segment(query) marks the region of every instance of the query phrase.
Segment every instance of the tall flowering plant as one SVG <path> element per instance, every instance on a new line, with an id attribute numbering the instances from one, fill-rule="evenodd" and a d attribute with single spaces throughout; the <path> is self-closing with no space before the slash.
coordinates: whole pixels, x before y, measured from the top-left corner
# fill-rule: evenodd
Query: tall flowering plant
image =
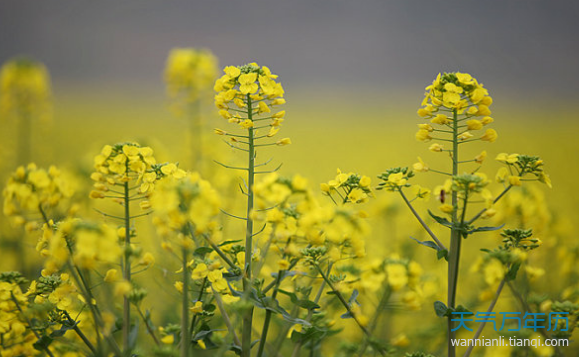
<path id="1" fill-rule="evenodd" d="M 420 158 L 411 169 L 407 167 L 392 168 L 380 175 L 381 182 L 378 188 L 398 193 L 428 234 L 431 239 L 420 243 L 436 250 L 439 258 L 448 261 L 448 282 L 447 303 L 437 302 L 435 306 L 438 315 L 448 317 L 448 356 L 454 357 L 456 352 L 451 340 L 456 336 L 455 322 L 452 321 L 452 312 L 459 311 L 465 307 L 457 306 L 456 302 L 461 251 L 464 240 L 474 233 L 497 230 L 503 227 L 476 226 L 478 219 L 491 217 L 496 211 L 494 206 L 509 190 L 525 181 L 536 180 L 551 185 L 548 175 L 544 173 L 542 160 L 534 156 L 500 154 L 496 159 L 508 166 L 499 171 L 498 180 L 503 186 L 502 191 L 495 196 L 487 187 L 490 182 L 487 176 L 479 171 L 487 155 L 486 150 L 474 157 L 462 158 L 461 149 L 464 145 L 479 142 L 495 142 L 498 136 L 497 130 L 487 127 L 494 122 L 489 108 L 493 101 L 485 87 L 469 74 L 457 72 L 440 74 L 426 89 L 425 97 L 417 114 L 429 122 L 418 124 L 419 129 L 415 136 L 417 140 L 424 142 L 433 142 L 429 148 L 431 152 L 447 154 L 451 164 L 445 169 L 432 168 Z M 432 172 L 447 177 L 445 182 L 435 188 L 434 192 L 440 201 L 439 209 L 443 216 L 427 211 L 434 221 L 450 230 L 450 240 L 448 249 L 420 215 L 412 203 L 417 198 L 430 197 L 431 189 L 409 184 L 417 172 Z M 514 278 L 519 265 L 503 261 L 510 274 L 504 274 L 505 280 Z M 411 187 L 414 197 L 408 197 L 406 190 Z M 504 283 L 497 288 L 496 299 L 500 294 Z"/>

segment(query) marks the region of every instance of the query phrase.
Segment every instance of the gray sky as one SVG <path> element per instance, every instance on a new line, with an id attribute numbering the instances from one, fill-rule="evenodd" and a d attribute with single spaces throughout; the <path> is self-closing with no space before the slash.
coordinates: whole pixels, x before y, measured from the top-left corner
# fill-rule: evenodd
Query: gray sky
<path id="1" fill-rule="evenodd" d="M 167 52 L 174 46 L 209 47 L 220 57 L 222 65 L 241 64 L 255 60 L 282 75 L 283 83 L 317 86 L 329 85 L 355 89 L 367 85 L 387 89 L 423 87 L 439 72 L 457 70 L 469 72 L 495 91 L 513 94 L 528 92 L 553 96 L 565 95 L 575 98 L 579 92 L 579 20 L 579 1 L 534 0 L 444 1 L 427 0 L 411 1 L 366 0 L 350 1 L 293 0 L 209 1 L 94 1 L 64 0 L 42 1 L 0 0 L 0 62 L 18 54 L 27 54 L 47 63 L 56 85 L 77 82 L 143 83 L 153 86 L 162 86 L 160 79 Z"/>

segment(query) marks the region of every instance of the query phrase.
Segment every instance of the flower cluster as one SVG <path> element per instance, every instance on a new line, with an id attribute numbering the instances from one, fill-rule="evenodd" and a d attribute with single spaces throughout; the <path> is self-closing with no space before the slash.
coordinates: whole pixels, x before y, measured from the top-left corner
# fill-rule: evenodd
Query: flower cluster
<path id="1" fill-rule="evenodd" d="M 94 162 L 95 172 L 91 173 L 91 177 L 95 182 L 94 189 L 90 194 L 90 198 L 105 198 L 108 192 L 115 186 L 124 186 L 131 182 L 137 186 L 138 193 L 146 195 L 153 191 L 157 180 L 164 176 L 172 176 L 176 178 L 185 177 L 185 172 L 172 163 L 157 164 L 151 148 L 147 147 L 142 147 L 138 144 L 134 143 L 120 143 L 112 146 L 108 145 L 104 146 L 100 154 L 95 157 Z"/>
<path id="2" fill-rule="evenodd" d="M 350 202 L 353 203 L 362 203 L 367 201 L 372 192 L 370 185 L 371 185 L 371 178 L 363 175 L 362 176 L 351 172 L 349 173 L 343 173 L 338 169 L 336 178 L 320 185 L 324 194 L 335 200 L 331 195 L 335 193 L 340 199 L 342 203 Z"/>
<path id="3" fill-rule="evenodd" d="M 40 218 L 38 214 L 44 215 L 47 209 L 55 206 L 64 199 L 71 197 L 74 192 L 67 180 L 63 178 L 60 170 L 53 166 L 47 170 L 38 167 L 32 163 L 25 167 L 21 166 L 11 175 L 3 191 L 4 200 L 3 207 L 3 213 L 7 216 L 12 216 L 16 223 L 21 223 Z"/>
<path id="4" fill-rule="evenodd" d="M 503 245 L 502 249 L 506 250 L 517 249 L 521 249 L 527 251 L 535 249 L 539 247 L 542 243 L 540 239 L 536 238 L 532 238 L 533 233 L 531 229 L 506 229 L 501 232 Z"/>
<path id="5" fill-rule="evenodd" d="M 37 339 L 32 332 L 27 326 L 28 324 L 23 313 L 27 308 L 28 304 L 27 294 L 24 294 L 17 283 L 6 279 L 0 279 L 0 345 L 2 352 L 2 356 L 33 356 L 39 352 L 33 347 Z"/>
<path id="6" fill-rule="evenodd" d="M 184 110 L 185 105 L 196 102 L 201 99 L 203 92 L 207 92 L 212 86 L 217 76 L 218 68 L 218 61 L 211 51 L 206 49 L 182 48 L 175 48 L 171 50 L 167 59 L 164 76 L 166 83 L 168 96 L 175 101 L 175 108 L 179 113 Z"/>
<path id="7" fill-rule="evenodd" d="M 523 177 L 528 174 L 535 176 L 535 180 L 545 183 L 550 189 L 552 186 L 550 178 L 544 171 L 543 166 L 543 160 L 536 156 L 501 153 L 496 158 L 496 160 L 507 165 L 499 170 L 496 178 L 498 182 L 507 182 L 511 185 L 516 186 L 520 186 L 522 183 Z"/>
<path id="8" fill-rule="evenodd" d="M 380 182 L 377 189 L 380 190 L 385 189 L 389 191 L 397 191 L 404 187 L 409 187 L 408 179 L 414 177 L 414 172 L 407 167 L 395 167 L 387 170 L 378 177 L 383 182 Z"/>
<path id="9" fill-rule="evenodd" d="M 416 134 L 417 140 L 424 141 L 435 139 L 433 133 L 453 133 L 449 128 L 454 130 L 462 142 L 478 140 L 493 142 L 497 139 L 497 132 L 493 129 L 486 129 L 485 133 L 477 139 L 471 139 L 475 136 L 469 131 L 480 130 L 494 121 L 489 107 L 492 103 L 492 98 L 488 95 L 488 91 L 474 78 L 469 74 L 457 72 L 439 74 L 430 86 L 426 87 L 427 92 L 422 103 L 423 107 L 418 110 L 418 115 L 431 121 L 427 124 L 419 124 L 419 130 Z M 429 149 L 436 152 L 446 151 L 441 144 L 435 144 Z"/>
<path id="10" fill-rule="evenodd" d="M 172 232 L 178 233 L 184 238 L 192 233 L 196 235 L 212 232 L 216 227 L 214 220 L 219 210 L 220 203 L 219 196 L 208 181 L 204 180 L 196 173 L 188 173 L 183 178 L 168 177 L 160 180 L 155 191 L 151 197 L 151 204 L 155 211 L 154 222 L 161 236 L 166 237 Z"/>
<path id="11" fill-rule="evenodd" d="M 28 115 L 39 115 L 43 118 L 47 118 L 50 112 L 50 106 L 51 90 L 49 74 L 47 70 L 43 64 L 26 58 L 17 58 L 5 63 L 0 70 L 0 113 L 12 113 L 17 112 Z"/>
<path id="12" fill-rule="evenodd" d="M 116 231 L 108 225 L 83 221 L 79 219 L 68 219 L 57 224 L 50 222 L 43 227 L 43 234 L 36 247 L 42 256 L 47 257 L 42 275 L 45 276 L 56 273 L 72 258 L 72 262 L 77 266 L 84 269 L 95 269 L 102 265 L 117 263 L 122 251 Z"/>
<path id="13" fill-rule="evenodd" d="M 237 124 L 244 129 L 256 129 L 269 127 L 269 132 L 261 137 L 265 138 L 273 137 L 277 134 L 285 116 L 285 111 L 272 113 L 273 107 L 285 103 L 284 90 L 281 83 L 275 82 L 278 76 L 272 73 L 267 66 L 258 66 L 255 62 L 241 67 L 229 66 L 224 69 L 225 74 L 216 81 L 214 88 L 217 93 L 215 97 L 215 103 L 221 116 L 230 122 Z M 228 135 L 233 143 L 241 142 L 236 136 L 220 129 L 214 129 L 218 135 Z M 277 145 L 286 145 L 292 143 L 287 137 L 276 142 Z M 270 124 L 257 126 L 256 122 L 270 120 Z"/>

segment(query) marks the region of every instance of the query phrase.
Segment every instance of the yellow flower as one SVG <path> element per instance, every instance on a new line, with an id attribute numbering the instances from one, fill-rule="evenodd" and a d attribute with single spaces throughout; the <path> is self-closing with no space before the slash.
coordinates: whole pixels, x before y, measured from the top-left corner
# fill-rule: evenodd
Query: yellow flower
<path id="1" fill-rule="evenodd" d="M 451 213 L 454 211 L 454 207 L 452 205 L 448 204 L 443 204 L 438 207 L 442 212 L 450 214 Z"/>
<path id="2" fill-rule="evenodd" d="M 408 279 L 407 270 L 405 266 L 401 264 L 393 263 L 395 264 L 389 264 L 386 266 L 387 278 L 389 284 L 393 291 L 398 291 L 408 283 Z"/>
<path id="3" fill-rule="evenodd" d="M 238 77 L 241 73 L 240 69 L 238 67 L 232 66 L 228 66 L 226 67 L 225 67 L 224 71 L 231 79 Z"/>
<path id="4" fill-rule="evenodd" d="M 517 162 L 519 154 L 511 154 L 501 153 L 497 155 L 498 156 L 494 159 L 500 162 L 508 163 L 509 164 L 513 164 Z"/>
<path id="5" fill-rule="evenodd" d="M 467 121 L 467 129 L 470 130 L 478 130 L 482 129 L 483 125 L 483 124 L 481 121 L 474 119 Z"/>
<path id="6" fill-rule="evenodd" d="M 473 135 L 472 134 L 468 132 L 465 132 L 457 136 L 458 139 L 462 141 L 468 140 L 469 139 L 473 137 Z"/>
<path id="7" fill-rule="evenodd" d="M 414 185 L 413 187 L 412 185 L 412 190 L 415 196 L 416 197 L 424 201 L 428 201 L 430 198 L 431 190 L 427 188 L 422 187 L 418 185 Z"/>
<path id="8" fill-rule="evenodd" d="M 427 141 L 432 139 L 432 138 L 429 131 L 424 129 L 419 129 L 415 136 L 417 140 L 422 141 Z"/>
<path id="9" fill-rule="evenodd" d="M 498 136 L 497 132 L 493 129 L 488 129 L 484 132 L 486 133 L 481 137 L 481 140 L 491 142 L 497 141 L 496 140 Z"/>
<path id="10" fill-rule="evenodd" d="M 371 183 L 371 178 L 367 176 L 363 176 L 360 178 L 359 185 L 362 187 L 369 187 Z"/>
<path id="11" fill-rule="evenodd" d="M 46 120 L 50 119 L 51 103 L 51 90 L 49 73 L 46 68 L 42 63 L 26 58 L 17 58 L 7 61 L 0 69 L 0 116 L 7 115 L 15 115 L 19 116 L 23 113 Z"/>
<path id="12" fill-rule="evenodd" d="M 433 143 L 429 148 L 430 151 L 435 152 L 442 152 L 444 150 L 443 146 L 437 143 Z"/>
<path id="13" fill-rule="evenodd" d="M 194 313 L 199 314 L 203 312 L 203 302 L 201 301 L 196 301 L 193 307 L 190 308 L 190 311 Z"/>
<path id="14" fill-rule="evenodd" d="M 276 142 L 276 145 L 281 146 L 283 146 L 291 144 L 291 139 L 289 138 L 284 138 Z"/>
<path id="15" fill-rule="evenodd" d="M 247 119 L 239 123 L 239 124 L 242 128 L 247 129 L 252 128 L 254 125 L 253 121 L 249 119 Z"/>
<path id="16" fill-rule="evenodd" d="M 495 121 L 494 120 L 492 117 L 488 116 L 487 116 L 485 117 L 481 120 L 481 121 L 483 125 L 487 125 Z"/>
<path id="17" fill-rule="evenodd" d="M 393 184 L 394 185 L 398 186 L 402 186 L 406 184 L 406 180 L 407 181 L 402 172 L 398 172 L 400 173 L 394 173 L 389 175 L 388 178 L 388 182 Z"/>
<path id="18" fill-rule="evenodd" d="M 509 181 L 510 185 L 515 186 L 521 186 L 521 177 L 519 176 L 509 176 Z"/>
<path id="19" fill-rule="evenodd" d="M 483 164 L 482 163 L 486 157 L 487 156 L 487 152 L 486 151 L 482 151 L 480 154 L 475 157 L 475 162 L 481 164 Z"/>
<path id="20" fill-rule="evenodd" d="M 175 48 L 170 51 L 166 64 L 164 76 L 166 82 L 168 95 L 173 101 L 172 109 L 178 114 L 184 113 L 187 105 L 197 101 L 209 93 L 217 75 L 217 59 L 209 50 L 189 48 Z M 220 89 L 228 86 L 229 78 L 222 78 L 218 81 Z M 233 68 L 232 71 L 225 71 L 232 74 L 239 69 Z"/>
<path id="21" fill-rule="evenodd" d="M 410 345 L 410 341 L 406 335 L 402 333 L 403 334 L 400 334 L 391 339 L 390 342 L 393 346 L 402 347 L 406 347 Z"/>
<path id="22" fill-rule="evenodd" d="M 418 158 L 419 162 L 413 164 L 413 169 L 417 172 L 425 172 L 429 171 L 429 167 L 419 156 Z"/>
<path id="23" fill-rule="evenodd" d="M 149 266 L 150 266 L 154 265 L 155 261 L 155 259 L 153 255 L 149 252 L 146 252 L 139 262 L 140 265 Z"/>
<path id="24" fill-rule="evenodd" d="M 171 335 L 167 335 L 161 338 L 161 342 L 165 344 L 173 344 L 174 342 L 174 335 L 170 334 Z"/>
<path id="25" fill-rule="evenodd" d="M 489 285 L 493 285 L 497 283 L 503 279 L 505 273 L 505 269 L 502 264 L 497 260 L 492 259 L 489 263 L 484 266 L 483 270 L 485 282 Z"/>
<path id="26" fill-rule="evenodd" d="M 126 296 L 132 289 L 132 286 L 130 282 L 126 281 L 120 281 L 115 284 L 114 293 L 114 295 L 118 297 L 122 296 Z"/>
<path id="27" fill-rule="evenodd" d="M 118 271 L 115 269 L 109 269 L 106 273 L 104 280 L 106 282 L 113 282 L 117 280 L 118 280 Z"/>
<path id="28" fill-rule="evenodd" d="M 240 85 L 240 92 L 243 94 L 252 94 L 258 90 L 258 84 L 254 82 L 257 80 L 257 73 L 253 72 L 253 73 L 242 74 L 238 77 L 238 81 Z"/>

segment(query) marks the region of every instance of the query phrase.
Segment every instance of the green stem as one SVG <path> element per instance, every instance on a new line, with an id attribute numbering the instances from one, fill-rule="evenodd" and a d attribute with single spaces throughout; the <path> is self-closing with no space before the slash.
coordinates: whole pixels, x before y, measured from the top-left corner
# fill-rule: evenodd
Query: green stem
<path id="1" fill-rule="evenodd" d="M 73 329 L 93 354 L 93 355 L 97 353 L 94 347 L 88 338 L 84 334 L 80 329 L 76 323 L 72 318 L 67 311 L 64 311 L 64 314 L 67 319 L 68 323 L 74 326 Z"/>
<path id="2" fill-rule="evenodd" d="M 333 285 L 329 279 L 319 266 L 316 266 L 318 271 L 326 283 L 330 288 L 334 294 L 352 317 L 357 324 L 369 340 L 372 337 L 369 331 L 359 320 L 356 315 L 351 308 L 350 304 L 346 300 L 340 292 L 336 289 L 335 289 Z M 384 351 L 379 352 L 384 356 Z"/>
<path id="3" fill-rule="evenodd" d="M 145 324 L 147 330 L 149 334 L 152 338 L 157 346 L 161 345 L 160 344 L 151 325 L 149 324 L 149 320 L 146 319 L 142 311 L 139 306 L 140 305 L 136 305 L 136 308 L 139 315 Z"/>
<path id="4" fill-rule="evenodd" d="M 253 209 L 254 199 L 253 189 L 255 172 L 255 157 L 254 134 L 254 128 L 248 128 L 248 141 L 249 145 L 248 152 L 248 179 L 247 186 L 248 190 L 247 195 L 246 230 L 245 249 L 245 267 L 243 283 L 244 298 L 248 300 L 251 292 L 252 284 L 252 258 L 253 244 L 252 240 L 253 234 L 253 221 L 250 216 Z M 251 355 L 253 308 L 252 304 L 243 314 L 242 339 L 242 357 L 250 357 Z M 252 101 L 249 93 L 247 96 L 248 119 L 253 120 Z"/>
<path id="5" fill-rule="evenodd" d="M 226 326 L 232 337 L 233 341 L 236 346 L 239 346 L 241 343 L 236 333 L 230 318 L 226 311 L 224 307 L 222 298 L 219 292 L 216 292 L 211 286 L 211 289 L 215 298 L 215 301 L 218 308 L 222 316 L 224 323 Z"/>
<path id="6" fill-rule="evenodd" d="M 188 357 L 189 353 L 189 348 L 190 344 L 188 326 L 189 322 L 189 303 L 188 299 L 189 285 L 189 271 L 187 266 L 187 262 L 188 250 L 183 246 L 182 253 L 182 259 L 183 281 L 182 307 L 181 326 L 181 357 Z"/>
<path id="7" fill-rule="evenodd" d="M 29 328 L 33 333 L 37 339 L 38 340 L 42 339 L 41 338 L 37 331 L 33 327 L 31 324 L 30 320 L 28 318 L 24 313 L 18 302 L 18 301 L 14 295 L 13 292 L 10 292 L 12 301 L 13 301 L 18 311 L 19 311 L 23 318 L 26 322 Z M 48 346 L 44 346 L 44 349 L 46 352 L 50 357 L 54 357 Z"/>
<path id="8" fill-rule="evenodd" d="M 403 192 L 401 188 L 398 189 L 398 190 L 403 199 L 415 217 L 419 222 L 436 243 L 442 250 L 447 250 L 447 249 L 443 244 L 436 236 L 414 208 Z"/>
<path id="9" fill-rule="evenodd" d="M 129 182 L 124 182 L 124 201 L 125 215 L 124 219 L 125 231 L 125 235 L 123 263 L 123 276 L 124 280 L 130 282 L 131 280 L 131 271 L 130 258 L 131 252 L 130 241 L 131 237 L 130 226 L 130 217 Z M 122 330 L 123 346 L 123 353 L 126 357 L 130 355 L 129 335 L 130 331 L 130 302 L 127 296 L 123 296 L 123 326 Z M 127 173 L 128 171 L 128 160 L 127 162 Z"/>
<path id="10" fill-rule="evenodd" d="M 513 295 L 520 304 L 526 313 L 527 312 L 533 313 L 533 311 L 521 293 L 516 289 L 512 283 L 512 281 L 508 281 L 507 284 Z M 547 332 L 546 328 L 544 327 L 538 330 L 546 339 L 552 338 L 551 337 Z M 556 356 L 564 356 L 559 346 L 554 346 L 556 354 Z"/>
<path id="11" fill-rule="evenodd" d="M 202 301 L 203 296 L 206 284 L 208 280 L 206 276 L 202 282 L 197 301 Z M 195 327 L 197 319 L 197 314 L 194 314 L 193 318 L 192 318 L 189 332 L 190 334 L 190 339 L 192 340 Z"/>
<path id="12" fill-rule="evenodd" d="M 494 199 L 493 204 L 497 203 L 513 186 L 511 185 L 509 185 Z M 466 223 L 471 224 L 479 218 L 487 211 L 487 208 L 484 208 L 479 212 L 471 219 Z"/>
<path id="13" fill-rule="evenodd" d="M 384 292 L 374 314 L 369 326 L 369 332 L 371 336 L 373 334 L 377 326 L 379 318 L 382 312 L 385 308 L 387 303 L 388 302 L 392 292 L 388 285 L 386 285 Z M 361 357 L 363 356 L 369 344 L 370 340 L 366 337 L 364 341 L 360 350 L 359 355 Z"/>
<path id="14" fill-rule="evenodd" d="M 318 304 L 320 300 L 326 285 L 326 281 L 324 280 L 323 280 L 318 291 L 314 300 L 314 304 Z M 303 341 L 299 341 L 294 347 L 294 349 L 292 354 L 291 357 L 299 357 L 299 353 L 301 350 L 303 343 Z M 313 316 L 313 310 L 310 310 L 306 318 L 306 321 L 310 322 L 310 321 Z M 331 262 L 328 266 L 328 275 L 331 270 L 333 264 Z"/>
<path id="15" fill-rule="evenodd" d="M 257 357 L 261 357 L 263 354 L 267 338 L 270 323 L 272 314 L 272 310 L 266 310 L 265 320 L 263 326 L 258 350 Z M 285 270 L 279 270 L 278 273 L 275 286 L 271 296 L 274 301 L 277 296 L 279 286 L 281 282 L 281 278 Z"/>
<path id="16" fill-rule="evenodd" d="M 458 198 L 458 192 L 452 191 L 452 202 L 453 210 L 452 217 L 453 227 L 451 231 L 451 235 L 450 250 L 448 256 L 449 260 L 448 273 L 448 308 L 454 308 L 455 304 L 460 256 L 461 240 L 460 232 L 458 226 L 458 216 L 457 212 Z M 458 115 L 457 110 L 453 110 L 453 147 L 452 152 L 453 176 L 458 175 L 458 163 L 459 159 L 458 154 Z M 456 353 L 455 348 L 452 343 L 452 339 L 457 335 L 453 329 L 453 323 L 450 315 L 448 318 L 448 329 L 447 327 L 448 337 L 447 341 L 448 347 L 448 357 L 455 357 Z"/>
<path id="17" fill-rule="evenodd" d="M 490 304 L 487 310 L 487 315 L 492 312 L 496 304 L 504 286 L 506 282 L 507 277 L 504 277 L 500 283 L 498 288 L 495 294 L 494 298 Z M 479 338 L 486 324 L 486 320 L 483 320 L 483 321 L 479 326 L 472 339 L 473 343 L 468 347 L 466 351 L 463 355 L 463 357 L 468 357 L 472 351 L 474 347 L 474 341 Z"/>

